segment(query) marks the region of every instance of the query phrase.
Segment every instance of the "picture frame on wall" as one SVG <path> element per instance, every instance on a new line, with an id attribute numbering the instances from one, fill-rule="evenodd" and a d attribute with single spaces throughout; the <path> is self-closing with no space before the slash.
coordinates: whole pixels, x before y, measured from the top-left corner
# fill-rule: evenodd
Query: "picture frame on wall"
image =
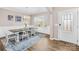
<path id="1" fill-rule="evenodd" d="M 13 20 L 13 16 L 12 15 L 8 15 L 8 19 L 9 21 Z"/>
<path id="2" fill-rule="evenodd" d="M 15 16 L 15 21 L 17 22 L 21 22 L 22 17 L 20 16 Z"/>

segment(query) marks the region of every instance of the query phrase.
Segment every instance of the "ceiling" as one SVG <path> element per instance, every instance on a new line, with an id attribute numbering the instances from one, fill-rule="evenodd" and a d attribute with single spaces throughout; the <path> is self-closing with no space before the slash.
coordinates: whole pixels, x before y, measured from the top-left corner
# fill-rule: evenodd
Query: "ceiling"
<path id="1" fill-rule="evenodd" d="M 17 12 L 22 13 L 29 15 L 32 15 L 42 13 L 48 13 L 48 8 L 46 7 L 3 7 L 3 9 L 5 9 Z"/>

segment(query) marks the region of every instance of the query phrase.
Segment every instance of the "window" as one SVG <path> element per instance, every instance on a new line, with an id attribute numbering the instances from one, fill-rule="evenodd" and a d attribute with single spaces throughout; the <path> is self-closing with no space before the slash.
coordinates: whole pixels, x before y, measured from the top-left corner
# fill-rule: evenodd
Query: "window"
<path id="1" fill-rule="evenodd" d="M 23 24 L 31 25 L 30 24 L 30 18 L 31 20 L 30 16 L 24 16 L 23 19 Z"/>
<path id="2" fill-rule="evenodd" d="M 47 27 L 48 25 L 48 16 L 34 16 L 33 20 L 34 26 L 41 27 Z"/>
<path id="3" fill-rule="evenodd" d="M 72 31 L 72 25 L 73 15 L 70 13 L 66 13 L 68 14 L 65 14 L 62 16 L 63 28 L 64 31 Z"/>

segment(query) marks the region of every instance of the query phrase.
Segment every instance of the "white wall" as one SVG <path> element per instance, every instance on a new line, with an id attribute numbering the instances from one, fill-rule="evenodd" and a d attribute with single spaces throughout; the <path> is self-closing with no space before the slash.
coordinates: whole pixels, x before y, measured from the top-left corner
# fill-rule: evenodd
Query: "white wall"
<path id="1" fill-rule="evenodd" d="M 9 10 L 1 9 L 0 7 L 0 26 L 13 26 L 18 25 L 16 26 L 20 25 L 18 26 L 23 25 L 23 20 L 20 22 L 15 22 L 15 16 L 21 16 L 23 19 L 24 16 L 28 16 L 27 15 L 16 12 L 14 12 Z M 12 21 L 9 21 L 8 19 L 8 15 L 13 15 L 13 17 L 14 17 Z"/>
<path id="2" fill-rule="evenodd" d="M 57 16 L 57 12 L 54 7 L 53 9 L 52 7 L 53 12 L 52 10 L 51 14 L 49 14 L 50 18 L 49 16 L 50 22 L 50 38 L 53 39 L 53 38 L 56 39 L 58 38 L 58 25 L 57 27 L 58 21 Z"/>

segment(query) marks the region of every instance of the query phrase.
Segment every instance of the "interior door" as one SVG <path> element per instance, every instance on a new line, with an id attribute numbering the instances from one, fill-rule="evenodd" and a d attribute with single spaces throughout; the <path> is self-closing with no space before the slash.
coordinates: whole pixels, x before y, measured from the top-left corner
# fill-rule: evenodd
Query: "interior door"
<path id="1" fill-rule="evenodd" d="M 58 24 L 59 22 L 58 30 L 58 39 L 60 40 L 69 42 L 77 44 L 77 39 L 78 41 L 77 36 L 77 22 L 78 24 L 77 19 L 77 8 L 72 8 L 74 9 L 70 9 L 58 12 Z"/>

